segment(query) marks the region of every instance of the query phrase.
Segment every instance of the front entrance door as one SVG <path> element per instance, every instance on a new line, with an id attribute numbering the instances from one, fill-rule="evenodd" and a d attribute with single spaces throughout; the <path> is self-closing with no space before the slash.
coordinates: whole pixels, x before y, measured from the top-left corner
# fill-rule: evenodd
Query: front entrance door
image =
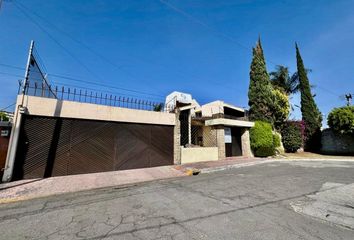
<path id="1" fill-rule="evenodd" d="M 241 128 L 234 127 L 230 128 L 226 128 L 225 126 L 225 149 L 226 157 L 238 156 L 242 156 L 241 133 Z"/>

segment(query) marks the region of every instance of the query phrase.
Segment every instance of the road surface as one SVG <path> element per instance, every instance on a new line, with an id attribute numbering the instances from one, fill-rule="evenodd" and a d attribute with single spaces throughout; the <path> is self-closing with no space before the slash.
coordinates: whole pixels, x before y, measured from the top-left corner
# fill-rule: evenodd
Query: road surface
<path id="1" fill-rule="evenodd" d="M 354 193 L 350 190 L 354 179 L 354 162 L 330 162 L 290 161 L 288 162 L 274 162 L 182 178 L 158 181 L 122 188 L 112 188 L 89 191 L 0 205 L 0 239 L 141 239 L 244 239 L 248 240 L 265 239 L 326 239 L 330 240 L 343 239 L 354 240 L 354 234 L 351 215 L 354 210 Z M 327 190 L 339 192 L 343 185 L 348 193 L 343 195 L 329 192 L 330 195 L 338 196 L 334 201 L 347 202 L 339 206 L 346 208 L 344 213 L 328 212 L 321 201 L 321 196 L 325 196 Z M 350 214 L 341 218 L 339 214 Z M 341 201 L 342 196 L 347 199 Z"/>

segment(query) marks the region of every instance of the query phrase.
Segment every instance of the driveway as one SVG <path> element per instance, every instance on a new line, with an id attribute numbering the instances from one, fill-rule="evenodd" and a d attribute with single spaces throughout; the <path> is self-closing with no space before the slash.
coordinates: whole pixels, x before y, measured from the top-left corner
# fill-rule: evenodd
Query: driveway
<path id="1" fill-rule="evenodd" d="M 151 182 L 130 187 L 101 189 L 0 205 L 0 239 L 214 239 L 326 239 L 330 240 L 341 239 L 354 239 L 354 233 L 350 216 L 353 210 L 354 193 L 351 186 L 354 181 L 354 162 L 306 161 L 290 161 L 288 162 L 273 162 L 188 177 Z M 327 199 L 328 193 L 336 195 L 342 203 L 340 211 L 336 212 L 332 205 L 333 212 L 327 213 L 322 202 Z M 347 214 L 346 221 L 338 222 L 339 214 Z M 349 194 L 337 194 L 328 191 L 337 191 Z M 335 206 L 337 200 L 333 200 L 331 204 Z"/>

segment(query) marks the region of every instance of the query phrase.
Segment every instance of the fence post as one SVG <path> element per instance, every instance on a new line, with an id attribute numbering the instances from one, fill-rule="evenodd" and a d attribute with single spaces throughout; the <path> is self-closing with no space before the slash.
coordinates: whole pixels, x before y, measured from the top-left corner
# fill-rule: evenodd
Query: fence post
<path id="1" fill-rule="evenodd" d="M 62 86 L 62 89 L 61 100 L 63 100 L 64 88 L 64 86 Z"/>
<path id="2" fill-rule="evenodd" d="M 41 97 L 44 97 L 44 83 L 42 82 L 41 86 L 42 88 L 41 93 Z M 28 88 L 29 88 L 29 87 L 28 86 Z"/>
<path id="3" fill-rule="evenodd" d="M 35 85 L 34 96 L 36 96 L 37 87 L 37 83 L 35 81 Z"/>

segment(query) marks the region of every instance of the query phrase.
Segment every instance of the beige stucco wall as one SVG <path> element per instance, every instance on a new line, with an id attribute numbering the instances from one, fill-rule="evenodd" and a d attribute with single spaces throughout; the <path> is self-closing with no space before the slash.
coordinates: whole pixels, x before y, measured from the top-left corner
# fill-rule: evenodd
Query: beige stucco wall
<path id="1" fill-rule="evenodd" d="M 228 126 L 245 127 L 249 127 L 249 128 L 254 126 L 254 122 L 240 120 L 230 119 L 220 118 L 216 118 L 218 119 L 214 119 L 206 120 L 205 123 L 206 126 L 212 126 L 219 125 Z"/>
<path id="2" fill-rule="evenodd" d="M 213 131 L 216 132 L 217 139 L 218 153 L 218 159 L 221 160 L 225 158 L 226 157 L 225 146 L 225 133 L 224 126 L 217 126 L 213 128 Z"/>
<path id="3" fill-rule="evenodd" d="M 181 164 L 197 162 L 206 161 L 214 161 L 218 160 L 218 148 L 216 147 L 203 147 L 187 148 L 181 147 Z"/>
<path id="4" fill-rule="evenodd" d="M 223 104 L 223 102 L 221 101 L 213 101 L 215 102 L 208 103 L 204 105 L 201 106 L 202 114 L 203 117 L 211 117 L 215 114 L 224 113 Z"/>
<path id="5" fill-rule="evenodd" d="M 97 104 L 83 103 L 71 101 L 63 101 L 55 99 L 30 96 L 25 96 L 24 105 L 27 108 L 28 114 L 34 115 L 56 117 L 61 117 L 83 119 L 111 121 L 137 123 L 154 124 L 165 125 L 175 125 L 176 119 L 174 113 L 156 112 L 152 111 L 132 109 L 100 105 Z M 22 96 L 18 95 L 17 104 L 21 103 Z"/>

